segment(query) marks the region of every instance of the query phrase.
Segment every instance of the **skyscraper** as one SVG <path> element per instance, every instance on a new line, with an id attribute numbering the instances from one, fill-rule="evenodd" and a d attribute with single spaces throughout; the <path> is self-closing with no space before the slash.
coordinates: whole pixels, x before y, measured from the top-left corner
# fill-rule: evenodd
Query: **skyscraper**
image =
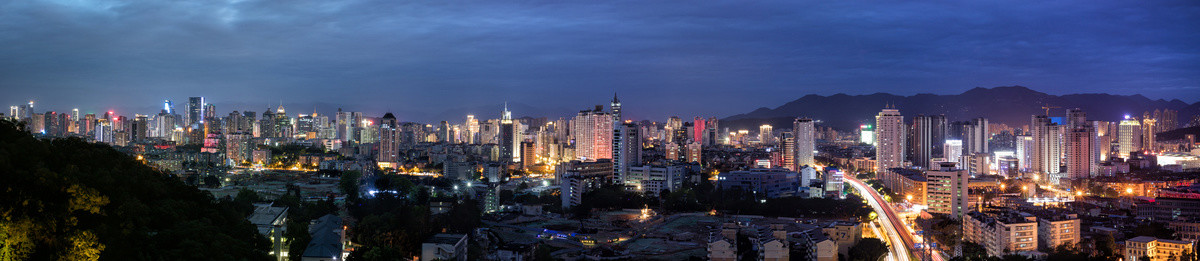
<path id="1" fill-rule="evenodd" d="M 1034 145 L 1033 152 L 1033 157 L 1031 166 L 1033 172 L 1048 174 L 1055 174 L 1060 173 L 1061 169 L 1062 149 L 1062 130 L 1061 126 L 1051 121 L 1050 117 L 1043 115 L 1033 115 L 1030 127 Z"/>
<path id="2" fill-rule="evenodd" d="M 702 143 L 704 137 L 703 133 L 706 129 L 706 122 L 705 118 L 701 117 L 695 117 L 693 123 L 691 131 L 690 135 L 691 140 L 697 143 Z"/>
<path id="3" fill-rule="evenodd" d="M 1119 123 L 1118 132 L 1118 155 L 1123 158 L 1128 158 L 1131 152 L 1141 151 L 1142 134 L 1143 135 L 1140 123 L 1136 119 L 1132 119 L 1126 116 L 1126 118 Z"/>
<path id="4" fill-rule="evenodd" d="M 759 127 L 759 140 L 762 144 L 766 145 L 770 145 L 774 143 L 774 136 L 773 127 L 768 124 L 764 124 Z M 699 143 L 699 139 L 695 142 Z M 695 127 L 698 129 L 701 127 Z"/>
<path id="5" fill-rule="evenodd" d="M 613 155 L 614 182 L 621 184 L 626 181 L 630 166 L 640 165 L 642 161 L 642 137 L 640 127 L 634 123 L 621 123 L 613 133 L 612 146 L 615 152 Z"/>
<path id="6" fill-rule="evenodd" d="M 787 150 L 792 150 L 795 156 L 794 162 L 795 166 L 791 166 L 795 170 L 799 170 L 801 166 L 814 166 L 815 136 L 815 125 L 813 120 L 808 118 L 798 118 L 793 121 L 793 129 L 794 147 L 788 147 Z"/>
<path id="7" fill-rule="evenodd" d="M 621 103 L 617 97 L 616 93 L 615 93 L 610 105 L 612 112 L 613 124 L 614 128 L 620 128 L 623 123 Z"/>
<path id="8" fill-rule="evenodd" d="M 1068 110 L 1068 129 L 1064 131 L 1065 165 L 1066 163 L 1066 177 L 1077 180 L 1082 179 L 1089 178 L 1095 175 L 1097 171 L 1098 150 L 1096 149 L 1097 141 L 1096 143 L 1097 135 L 1096 128 L 1087 120 L 1086 113 L 1077 108 Z"/>
<path id="9" fill-rule="evenodd" d="M 395 168 L 398 164 L 398 143 L 397 121 L 394 115 L 391 112 L 387 113 L 381 118 L 379 126 L 379 151 L 376 160 L 381 168 Z"/>
<path id="10" fill-rule="evenodd" d="M 612 140 L 613 134 L 612 119 L 611 115 L 603 111 L 603 107 L 598 105 L 595 109 L 580 111 L 574 119 L 574 130 L 572 133 L 576 142 L 576 157 L 584 160 L 607 159 L 612 159 Z"/>
<path id="11" fill-rule="evenodd" d="M 797 149 L 799 150 L 796 144 L 795 131 L 791 132 L 781 132 L 779 138 L 782 157 L 782 167 L 792 171 L 797 171 L 796 156 Z"/>
<path id="12" fill-rule="evenodd" d="M 911 149 L 913 164 L 925 168 L 931 168 L 932 158 L 944 157 L 943 153 L 944 145 L 946 138 L 946 118 L 942 115 L 919 115 L 913 118 L 910 142 L 909 146 Z"/>
<path id="13" fill-rule="evenodd" d="M 905 125 L 903 118 L 898 109 L 888 106 L 879 113 L 876 117 L 875 132 L 876 145 L 877 173 L 893 168 L 904 167 L 905 151 Z"/>
<path id="14" fill-rule="evenodd" d="M 517 150 L 519 149 L 515 135 L 516 135 L 515 130 L 516 127 L 512 118 L 512 114 L 507 108 L 507 103 L 505 105 L 499 127 L 498 134 L 500 153 L 499 159 L 502 161 L 508 161 L 515 162 L 520 160 L 518 159 L 513 159 L 520 156 Z"/>
<path id="15" fill-rule="evenodd" d="M 192 126 L 194 125 L 199 126 L 198 124 L 203 122 L 203 118 L 205 114 L 204 109 L 205 102 L 203 97 L 189 97 L 188 100 L 187 125 Z"/>
<path id="16" fill-rule="evenodd" d="M 968 125 L 964 126 L 964 133 L 963 137 L 964 147 L 964 155 L 967 155 L 975 153 L 990 153 L 988 143 L 990 136 L 990 132 L 988 126 L 988 120 L 985 118 L 977 118 L 970 121 Z"/>

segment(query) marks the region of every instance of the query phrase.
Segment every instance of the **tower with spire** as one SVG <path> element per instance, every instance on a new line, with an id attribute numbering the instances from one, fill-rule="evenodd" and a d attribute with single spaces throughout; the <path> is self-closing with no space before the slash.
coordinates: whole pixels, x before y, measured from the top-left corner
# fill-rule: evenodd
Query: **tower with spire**
<path id="1" fill-rule="evenodd" d="M 614 96 L 612 101 L 610 105 L 612 110 L 613 124 L 614 128 L 618 127 L 623 121 L 621 113 L 621 104 L 618 98 L 616 93 L 614 91 Z"/>

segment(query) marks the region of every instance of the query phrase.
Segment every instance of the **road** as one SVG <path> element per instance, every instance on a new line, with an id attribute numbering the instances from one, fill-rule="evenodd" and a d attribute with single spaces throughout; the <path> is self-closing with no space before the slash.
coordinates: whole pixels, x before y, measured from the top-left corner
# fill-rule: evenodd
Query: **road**
<path id="1" fill-rule="evenodd" d="M 879 222 L 883 227 L 891 242 L 892 254 L 896 261 L 910 261 L 909 257 L 915 256 L 911 253 L 915 243 L 912 233 L 906 228 L 902 219 L 882 197 L 873 189 L 850 175 L 845 175 L 845 181 L 857 190 L 863 195 L 867 195 L 865 198 L 875 211 L 876 213 L 880 213 L 879 218 L 884 218 L 884 222 Z M 898 245 L 894 242 L 902 242 Z M 902 228 L 903 231 L 897 230 Z"/>

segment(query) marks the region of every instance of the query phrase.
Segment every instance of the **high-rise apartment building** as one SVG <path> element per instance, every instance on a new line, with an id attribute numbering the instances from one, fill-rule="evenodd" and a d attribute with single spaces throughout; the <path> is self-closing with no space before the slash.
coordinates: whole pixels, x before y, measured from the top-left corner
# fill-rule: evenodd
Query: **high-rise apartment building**
<path id="1" fill-rule="evenodd" d="M 396 117 L 390 112 L 384 115 L 380 120 L 379 129 L 379 149 L 376 160 L 381 168 L 396 168 L 399 160 L 399 155 L 398 127 Z"/>
<path id="2" fill-rule="evenodd" d="M 598 105 L 595 109 L 580 111 L 574 119 L 574 130 L 572 131 L 576 144 L 576 157 L 582 160 L 612 159 L 612 152 L 613 123 L 611 115 L 603 111 L 603 107 Z"/>
<path id="3" fill-rule="evenodd" d="M 1032 171 L 1039 173 L 1050 174 L 1056 174 L 1061 172 L 1062 146 L 1062 130 L 1061 126 L 1051 121 L 1050 117 L 1043 115 L 1034 115 L 1031 120 L 1030 130 L 1034 141 L 1034 146 L 1032 164 Z"/>
<path id="4" fill-rule="evenodd" d="M 623 184 L 628 176 L 630 166 L 642 165 L 642 136 L 640 128 L 637 124 L 631 123 L 624 123 L 619 125 L 613 133 L 612 146 L 614 150 L 613 159 L 614 181 L 619 184 Z"/>
<path id="5" fill-rule="evenodd" d="M 934 213 L 947 214 L 956 217 L 960 217 L 965 213 L 970 211 L 968 204 L 969 199 L 968 188 L 970 176 L 967 170 L 956 167 L 956 163 L 952 162 L 944 162 L 939 164 L 939 168 L 933 169 L 926 172 L 927 180 L 926 199 L 929 213 Z"/>
<path id="6" fill-rule="evenodd" d="M 798 118 L 793 121 L 793 129 L 794 147 L 784 147 L 794 151 L 795 158 L 794 162 L 795 166 L 791 166 L 792 170 L 798 170 L 800 166 L 812 166 L 816 163 L 814 162 L 815 146 L 815 129 L 814 120 L 807 118 Z"/>
<path id="7" fill-rule="evenodd" d="M 881 111 L 876 117 L 875 132 L 876 144 L 877 173 L 893 168 L 904 167 L 905 151 L 905 124 L 899 110 L 889 106 Z"/>

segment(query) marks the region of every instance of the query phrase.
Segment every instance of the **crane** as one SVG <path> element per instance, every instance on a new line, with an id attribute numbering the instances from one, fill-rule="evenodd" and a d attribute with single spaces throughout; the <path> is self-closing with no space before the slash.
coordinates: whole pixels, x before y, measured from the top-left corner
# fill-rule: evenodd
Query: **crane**
<path id="1" fill-rule="evenodd" d="M 1043 105 L 1045 106 L 1040 107 L 1045 110 L 1045 115 L 1048 116 L 1049 116 L 1049 110 L 1053 108 L 1062 108 L 1058 106 L 1052 106 L 1048 104 Z"/>

